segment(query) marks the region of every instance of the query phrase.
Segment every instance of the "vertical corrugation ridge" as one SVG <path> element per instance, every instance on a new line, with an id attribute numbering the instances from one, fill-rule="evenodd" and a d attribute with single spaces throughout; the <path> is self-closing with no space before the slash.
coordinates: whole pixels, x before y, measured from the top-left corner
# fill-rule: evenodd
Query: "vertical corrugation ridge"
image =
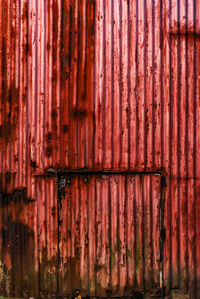
<path id="1" fill-rule="evenodd" d="M 40 199 L 38 195 L 38 187 L 36 183 L 36 196 L 37 200 L 36 205 L 37 206 L 36 209 L 37 213 L 36 214 L 36 221 L 37 225 L 36 223 L 37 233 L 37 240 L 36 238 L 38 252 L 37 253 L 38 261 L 37 259 L 38 267 L 38 278 L 37 276 L 38 284 L 39 295 L 40 293 L 41 285 L 40 287 L 41 279 L 41 274 L 40 259 L 41 255 L 39 247 L 39 237 L 40 239 L 39 234 L 39 201 Z"/>
<path id="2" fill-rule="evenodd" d="M 137 169 L 138 161 L 138 147 L 139 143 L 138 132 L 139 125 L 138 112 L 138 98 L 137 94 L 138 82 L 138 49 L 138 0 L 136 0 L 136 51 L 135 55 L 136 71 L 136 85 L 134 90 L 135 94 L 136 104 L 136 123 L 135 121 L 136 129 L 136 139 L 135 143 L 136 159 L 136 167 Z"/>
<path id="3" fill-rule="evenodd" d="M 43 66 L 43 74 L 44 88 L 43 86 L 44 91 L 43 100 L 44 100 L 43 107 L 43 135 L 42 150 L 43 148 L 42 157 L 43 155 L 42 163 L 42 167 L 44 170 L 45 166 L 45 142 L 46 124 L 46 114 L 47 104 L 46 106 L 47 98 L 47 94 L 48 90 L 47 83 L 47 70 L 46 72 L 47 64 L 47 23 L 47 1 L 49 0 L 44 0 L 43 3 L 43 27 L 44 35 L 43 44 L 44 54 L 43 61 L 44 59 Z"/>
<path id="4" fill-rule="evenodd" d="M 177 85 L 177 115 L 177 123 L 178 121 L 177 130 L 177 140 L 178 138 L 177 147 L 177 174 L 176 174 L 179 179 L 180 176 L 180 169 L 181 165 L 180 158 L 181 153 L 180 144 L 180 135 L 181 107 L 181 79 L 181 73 L 182 69 L 181 60 L 181 52 L 180 54 L 181 49 L 180 36 L 178 36 L 177 49 L 177 72 L 178 76 Z M 178 246 L 177 251 L 178 274 L 178 278 L 179 288 L 180 286 L 180 258 L 180 210 L 180 185 L 178 184 L 177 204 L 178 206 L 178 218 L 177 223 L 178 221 L 177 234 L 178 238 L 177 243 Z M 177 17 L 178 23 L 177 27 L 178 31 L 178 35 L 180 32 L 180 0 L 178 0 L 177 3 Z"/>
<path id="5" fill-rule="evenodd" d="M 97 252 L 98 236 L 98 231 L 97 214 L 98 214 L 97 207 L 97 181 L 95 181 L 95 187 L 94 185 L 95 191 L 95 219 L 94 223 L 95 227 L 95 255 L 94 253 L 95 259 L 94 269 L 95 273 L 95 291 L 94 295 L 97 296 L 97 273 L 96 268 L 97 270 L 97 265 L 98 257 Z"/>
<path id="6" fill-rule="evenodd" d="M 91 265 L 90 256 L 89 257 L 90 247 L 89 238 L 91 238 L 93 237 L 89 235 L 89 227 L 91 220 L 91 213 L 89 211 L 89 186 L 91 190 L 92 186 L 91 187 L 87 184 L 86 188 L 87 204 L 87 236 L 88 246 L 87 251 L 88 249 L 87 258 L 87 292 L 89 296 L 91 296 L 90 289 L 90 274 L 91 268 L 90 270 Z M 89 181 L 89 184 L 91 179 L 92 181 L 92 178 L 87 178 L 85 179 Z"/>
<path id="7" fill-rule="evenodd" d="M 76 84 L 77 87 L 76 102 L 77 107 L 79 107 L 79 87 L 78 83 L 79 83 L 79 78 L 81 81 L 82 79 L 80 75 L 80 79 L 79 77 L 80 59 L 80 38 L 81 40 L 80 33 L 82 28 L 81 27 L 83 27 L 82 23 L 80 27 L 80 25 L 81 21 L 80 23 L 79 18 L 81 18 L 79 11 L 79 9 L 78 8 L 78 13 L 77 17 L 78 21 L 78 33 L 77 31 L 78 37 L 78 41 L 77 46 L 78 50 L 77 61 L 77 70 L 78 68 L 76 82 L 73 84 Z M 76 120 L 76 144 L 77 162 L 77 167 L 80 168 L 80 156 L 81 154 L 79 144 L 80 135 L 79 134 L 80 130 L 79 125 L 80 127 L 78 120 Z M 69 98 L 68 100 L 70 100 Z"/>
<path id="8" fill-rule="evenodd" d="M 144 169 L 146 169 L 147 163 L 147 124 L 147 110 L 146 106 L 147 106 L 146 96 L 147 96 L 146 92 L 146 88 L 147 66 L 147 61 L 146 57 L 147 53 L 147 30 L 146 30 L 148 25 L 147 24 L 148 20 L 146 19 L 148 18 L 147 15 L 146 0 L 144 0 L 143 9 L 143 18 L 144 28 L 141 28 L 141 31 L 144 30 L 144 51 L 143 55 L 144 65 L 144 109 L 144 131 L 143 130 L 144 138 L 144 143 L 143 147 L 144 151 Z"/>
<path id="9" fill-rule="evenodd" d="M 92 149 L 92 167 L 94 170 L 95 164 L 95 135 L 96 125 L 95 108 L 95 81 L 96 83 L 95 79 L 96 61 L 96 28 L 97 10 L 97 6 L 95 0 L 93 3 L 94 7 L 93 18 L 93 33 L 94 37 L 93 38 L 94 46 L 93 59 L 94 61 L 92 78 L 93 80 L 92 84 L 92 88 L 93 88 L 92 92 L 93 108 L 92 106 L 93 112 L 92 118 L 93 120 L 93 134 L 92 139 L 93 144 Z"/>
<path id="10" fill-rule="evenodd" d="M 105 144 L 106 139 L 105 135 L 106 135 L 105 119 L 106 113 L 105 114 L 106 107 L 105 109 L 106 95 L 106 89 L 105 85 L 106 79 L 106 67 L 105 69 L 106 61 L 106 5 L 105 1 L 107 0 L 104 0 L 103 3 L 103 41 L 103 58 L 102 56 L 103 64 L 103 92 L 102 90 L 103 97 L 102 101 L 103 109 L 102 108 L 103 112 L 102 111 L 104 122 L 103 120 L 102 130 L 102 134 L 103 152 L 102 163 L 105 168 L 105 153 L 106 149 Z"/>
<path id="11" fill-rule="evenodd" d="M 154 259 L 155 253 L 153 247 L 153 209 L 152 202 L 153 204 L 152 197 L 152 179 L 150 176 L 150 182 L 149 195 L 150 201 L 149 199 L 150 205 L 150 222 L 149 224 L 151 228 L 150 231 L 150 254 L 152 257 L 151 262 L 150 260 L 151 270 L 151 279 L 150 284 L 153 285 L 154 283 L 154 270 L 155 272 L 154 267 Z"/>
<path id="12" fill-rule="evenodd" d="M 35 161 L 39 162 L 38 160 L 37 149 L 36 151 L 38 144 L 38 123 L 38 39 L 39 41 L 38 36 L 38 1 L 36 1 L 35 6 L 35 20 L 36 18 L 35 25 L 35 35 L 34 39 L 35 45 L 35 70 L 34 74 L 35 88 L 35 118 L 34 122 L 35 126 L 35 134 L 34 151 Z"/>
<path id="13" fill-rule="evenodd" d="M 19 75 L 18 80 L 19 96 L 20 94 L 20 82 L 21 64 L 20 62 L 21 58 L 20 52 L 21 38 L 21 0 L 19 0 L 18 5 L 18 17 L 19 25 L 18 23 L 19 28 L 18 29 L 19 39 L 18 52 L 19 50 L 18 65 Z M 21 177 L 20 172 L 21 167 L 20 166 L 20 158 L 22 150 L 21 151 L 20 144 L 20 129 L 21 125 L 20 120 L 21 122 L 21 118 L 20 103 L 19 106 L 19 117 L 18 134 L 18 172 L 17 170 L 18 178 L 18 186 L 20 186 L 20 181 Z"/>
<path id="14" fill-rule="evenodd" d="M 155 107 L 154 106 L 155 88 L 155 2 L 156 1 L 152 0 L 152 66 L 153 70 L 152 79 L 152 164 L 154 168 L 155 166 L 155 129 L 154 131 L 155 125 L 155 115 L 154 111 Z"/>
<path id="15" fill-rule="evenodd" d="M 188 31 L 188 0 L 185 0 L 186 20 L 186 29 L 185 27 L 186 33 L 186 43 L 185 68 L 185 76 L 186 96 L 186 102 L 185 115 L 185 119 L 187 119 L 188 113 L 188 100 L 189 96 L 188 85 L 188 39 L 187 35 Z M 186 214 L 188 217 L 188 180 L 187 180 L 189 175 L 188 170 L 188 164 L 189 166 L 188 159 L 188 123 L 186 120 L 185 125 L 185 153 L 186 173 Z M 187 256 L 186 264 L 187 276 L 186 289 L 188 289 L 189 285 L 189 274 L 188 255 L 188 232 L 189 230 L 188 225 L 188 221 L 186 221 L 186 238 L 187 242 L 186 247 L 186 258 Z"/>
<path id="16" fill-rule="evenodd" d="M 71 79 L 71 74 L 70 76 L 72 69 L 72 35 L 73 17 L 73 9 L 71 5 L 71 1 L 68 2 L 70 2 L 69 13 L 69 82 L 68 87 L 69 91 L 68 95 L 69 93 L 68 102 L 67 100 L 68 104 L 67 110 L 68 110 L 69 115 L 71 111 L 71 90 L 72 88 L 70 83 Z M 69 144 L 68 153 L 67 152 L 68 158 L 68 164 L 69 168 L 73 168 L 72 162 L 70 158 L 71 154 L 72 156 L 71 149 L 71 143 L 70 139 L 71 139 L 70 133 L 72 124 L 71 123 L 69 120 L 69 133 L 68 140 L 67 140 Z M 70 117 L 69 118 L 70 120 Z"/>
<path id="17" fill-rule="evenodd" d="M 119 96 L 120 114 L 119 118 L 120 136 L 120 151 L 119 164 L 119 168 L 121 167 L 122 161 L 122 125 L 122 38 L 123 40 L 122 35 L 122 0 L 120 0 L 119 9 L 119 22 L 120 26 L 119 33 L 119 67 L 120 71 L 119 80 L 119 90 L 120 95 Z"/>
<path id="18" fill-rule="evenodd" d="M 31 2 L 27 1 L 27 13 L 26 11 L 27 17 L 27 33 L 26 50 L 28 53 L 27 52 L 26 63 L 26 104 L 26 150 L 27 148 L 26 153 L 26 185 L 27 187 L 30 183 L 29 179 L 30 174 L 29 171 L 28 162 L 30 159 L 29 150 L 30 152 L 29 141 L 29 127 L 30 123 L 29 114 L 30 109 L 29 102 L 29 64 L 30 46 L 29 34 L 30 22 L 29 12 L 30 8 L 30 3 Z M 28 187 L 27 188 L 28 190 Z"/>
<path id="19" fill-rule="evenodd" d="M 127 61 L 128 67 L 127 83 L 128 93 L 128 170 L 130 170 L 131 152 L 131 141 L 130 143 L 131 137 L 130 121 L 131 107 L 130 102 L 131 84 L 130 79 L 131 81 L 130 68 L 130 56 L 131 38 L 131 32 L 130 15 L 130 7 L 131 3 L 132 2 L 128 1 L 128 5 L 127 14 L 128 18 L 127 25 L 128 32 L 127 37 L 127 44 L 128 50 L 127 48 L 128 53 L 127 57 L 128 59 L 128 63 Z"/>
<path id="20" fill-rule="evenodd" d="M 164 141 L 163 134 L 164 112 L 164 103 L 163 98 L 164 100 L 163 91 L 163 43 L 164 45 L 163 38 L 163 29 L 164 31 L 163 24 L 163 0 L 160 0 L 160 47 L 161 51 L 160 66 L 160 81 L 161 99 L 161 129 L 160 133 L 161 145 L 161 166 L 163 169 L 164 163 Z"/>
<path id="21" fill-rule="evenodd" d="M 172 160 L 171 162 L 172 156 L 172 140 L 171 136 L 172 128 L 172 53 L 172 39 L 170 34 L 169 41 L 169 71 L 170 75 L 169 82 L 169 86 L 170 106 L 169 125 L 170 129 L 169 130 L 169 155 L 169 174 L 171 177 L 171 166 Z M 172 225 L 171 216 L 171 207 L 172 209 L 171 200 L 172 199 L 171 192 L 171 182 L 170 180 L 169 191 L 169 200 L 168 205 L 169 203 L 169 208 L 170 226 L 169 231 L 170 229 L 170 234 L 169 232 L 170 238 L 170 254 L 169 252 L 170 258 L 170 268 L 169 272 L 170 280 L 169 285 L 170 283 L 170 290 L 172 286 L 172 228 L 171 223 Z M 172 22 L 171 18 L 172 12 L 172 0 L 169 0 L 169 29 L 171 33 L 172 27 Z"/>
<path id="22" fill-rule="evenodd" d="M 194 285 L 191 293 L 192 296 L 197 297 L 197 275 L 196 277 L 197 271 L 197 258 L 196 260 L 197 252 L 197 248 L 196 244 L 197 236 L 196 231 L 197 233 L 196 224 L 196 203 L 197 205 L 196 198 L 197 191 L 196 184 L 196 179 L 195 181 L 196 175 L 196 152 L 197 154 L 196 147 L 196 127 L 197 123 L 196 112 L 197 103 L 196 105 L 197 99 L 197 67 L 196 54 L 197 54 L 196 47 L 197 49 L 196 41 L 196 37 L 194 40 L 194 89 L 193 110 L 194 123 L 193 126 L 194 130 L 193 135 L 194 140 L 193 161 L 193 167 L 194 187 L 193 202 L 194 222 L 194 229 L 193 227 L 194 233 L 194 251 L 193 255 L 194 269 Z M 192 0 L 194 1 L 193 8 L 193 15 L 194 33 L 196 33 L 196 21 L 197 23 L 196 16 L 196 0 Z"/>
<path id="23" fill-rule="evenodd" d="M 118 281 L 118 288 L 120 285 L 120 244 L 119 235 L 120 225 L 119 216 L 117 218 L 117 231 L 116 235 L 117 251 L 117 265 L 118 273 L 117 277 Z M 116 211 L 117 209 L 117 214 L 118 216 L 120 212 L 120 205 L 119 190 L 120 186 L 119 188 L 119 181 L 121 180 L 117 179 L 117 201 L 116 206 L 117 204 Z"/>
<path id="24" fill-rule="evenodd" d="M 111 161 L 111 166 L 113 169 L 114 161 L 114 3 L 113 1 L 115 0 L 111 0 L 111 37 L 112 41 L 111 46 L 111 50 L 112 68 L 112 80 L 111 84 L 112 84 L 111 88 L 112 100 L 112 108 L 111 106 L 112 112 L 112 130 L 111 143 L 112 153 L 113 153 Z"/>

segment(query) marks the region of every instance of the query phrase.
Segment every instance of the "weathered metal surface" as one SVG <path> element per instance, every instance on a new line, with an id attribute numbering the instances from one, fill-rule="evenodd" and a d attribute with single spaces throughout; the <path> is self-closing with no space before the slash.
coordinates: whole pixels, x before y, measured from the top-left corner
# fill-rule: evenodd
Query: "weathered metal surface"
<path id="1" fill-rule="evenodd" d="M 53 294 L 57 294 L 58 276 L 58 228 L 57 205 L 57 184 L 55 179 L 47 178 L 36 182 L 36 200 L 34 201 L 27 198 L 26 190 L 20 190 L 16 191 L 12 194 L 0 194 L 0 208 L 1 212 L 0 231 L 0 291 L 1 295 L 9 297 L 11 296 L 20 298 L 34 296 L 48 296 Z"/>
<path id="2" fill-rule="evenodd" d="M 60 235 L 59 242 L 61 263 L 60 264 L 60 288 L 64 294 L 72 292 L 74 288 L 78 288 L 82 290 L 82 295 L 97 296 L 107 296 L 107 291 L 111 291 L 112 296 L 132 295 L 132 289 L 140 291 L 156 289 L 155 288 L 160 286 L 160 271 L 159 267 L 160 261 L 160 176 L 143 175 L 75 175 L 66 177 L 65 195 L 61 196 L 60 201 L 61 205 L 60 220 Z"/>
<path id="3" fill-rule="evenodd" d="M 8 227 L 8 210 L 15 214 L 15 200 L 24 218 L 19 221 L 27 230 L 27 234 L 34 234 L 34 246 L 38 247 L 45 234 L 45 223 L 41 224 L 41 236 L 37 237 L 37 222 L 28 224 L 25 214 L 36 215 L 29 206 L 39 206 L 44 213 L 49 213 L 50 203 L 55 202 L 56 194 L 48 192 L 46 187 L 38 191 L 38 184 L 46 185 L 46 178 L 36 179 L 36 175 L 44 175 L 49 167 L 59 172 L 73 169 L 147 172 L 154 172 L 160 170 L 167 178 L 164 220 L 166 232 L 166 240 L 164 244 L 164 270 L 166 289 L 177 287 L 190 292 L 191 298 L 198 298 L 200 282 L 199 250 L 200 246 L 200 197 L 199 193 L 200 149 L 200 108 L 199 104 L 200 56 L 200 0 L 194 0 L 57 0 L 5 0 L 0 3 L 0 172 L 0 190 L 6 200 L 6 207 L 0 206 L 1 212 L 0 225 Z M 41 266 L 43 270 L 41 288 L 46 290 L 46 267 Z M 15 282 L 18 289 L 15 294 L 20 294 L 21 282 Z M 58 286 L 58 281 L 52 283 L 52 293 Z M 53 244 L 49 235 L 47 243 Z M 51 273 L 56 272 L 54 263 Z M 52 250 L 50 259 L 55 255 Z"/>
<path id="4" fill-rule="evenodd" d="M 98 1 L 49 1 L 6 0 L 1 5 L 1 109 L 1 167 L 3 176 L 8 173 L 16 186 L 31 186 L 34 196 L 34 184 L 30 183 L 32 173 L 43 174 L 45 169 L 52 167 L 59 170 L 80 168 L 109 170 L 155 171 L 162 168 L 169 177 L 198 177 L 199 165 L 198 157 L 199 95 L 199 40 L 200 29 L 198 13 L 199 9 L 199 0 L 177 1 L 173 0 L 131 1 L 120 0 Z M 2 184 L 5 188 L 5 177 Z"/>

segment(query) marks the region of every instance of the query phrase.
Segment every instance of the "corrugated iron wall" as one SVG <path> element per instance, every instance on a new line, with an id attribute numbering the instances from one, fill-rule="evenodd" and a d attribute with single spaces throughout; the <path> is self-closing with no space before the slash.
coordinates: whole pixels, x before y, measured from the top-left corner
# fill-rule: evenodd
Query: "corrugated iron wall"
<path id="1" fill-rule="evenodd" d="M 158 289 L 160 285 L 160 197 L 161 191 L 160 176 L 123 174 L 113 175 L 74 175 L 66 177 L 65 195 L 61 199 L 61 204 L 60 223 L 61 221 L 59 242 L 60 252 L 60 288 L 64 294 L 72 293 L 73 289 L 77 288 L 81 289 L 83 295 L 103 297 L 107 297 L 107 290 L 111 291 L 112 296 L 117 297 L 132 294 L 132 285 L 137 290 L 141 291 L 146 290 Z"/>
<path id="2" fill-rule="evenodd" d="M 200 282 L 200 197 L 199 193 L 200 165 L 199 157 L 200 143 L 199 133 L 200 121 L 199 90 L 200 70 L 200 0 L 194 0 L 48 0 L 5 0 L 0 3 L 0 162 L 1 217 L 2 237 L 12 221 L 10 235 L 20 235 L 24 248 L 28 246 L 22 235 L 28 235 L 36 256 L 34 264 L 37 273 L 41 260 L 38 247 L 42 251 L 55 233 L 52 229 L 51 221 L 57 221 L 58 215 L 52 220 L 50 214 L 50 207 L 57 212 L 56 203 L 56 186 L 51 178 L 51 187 L 45 187 L 48 180 L 42 177 L 48 168 L 52 168 L 59 172 L 77 169 L 92 171 L 105 171 L 161 172 L 166 178 L 164 225 L 166 230 L 166 239 L 164 243 L 164 275 L 167 289 L 180 288 L 190 292 L 191 298 L 198 298 Z M 15 260 L 10 257 L 15 253 L 3 253 L 1 260 L 6 261 L 7 269 L 12 269 Z M 52 292 L 57 291 L 56 261 L 49 271 L 53 274 Z M 9 287 L 7 294 L 20 294 L 21 282 L 16 282 L 17 291 Z M 42 276 L 44 282 L 49 273 L 43 261 Z M 56 256 L 56 247 L 49 254 L 52 258 Z M 22 275 L 29 270 L 24 263 Z M 44 218 L 48 215 L 48 220 L 41 220 L 39 210 Z M 40 285 L 41 290 L 47 288 Z M 49 235 L 45 237 L 46 229 Z M 16 233 L 20 229 L 21 235 Z"/>
<path id="3" fill-rule="evenodd" d="M 163 168 L 170 177 L 197 177 L 199 163 L 198 159 L 199 141 L 198 135 L 199 123 L 199 45 L 199 1 L 171 1 L 128 1 L 122 0 L 110 1 L 27 1 L 12 0 L 1 3 L 1 92 L 3 100 L 1 104 L 1 141 L 2 145 L 1 160 L 2 173 L 12 173 L 10 180 L 15 181 L 14 186 L 30 186 L 31 173 L 43 174 L 48 167 L 53 167 L 59 170 L 80 168 L 108 170 L 156 171 Z M 5 188 L 5 177 L 2 184 Z"/>

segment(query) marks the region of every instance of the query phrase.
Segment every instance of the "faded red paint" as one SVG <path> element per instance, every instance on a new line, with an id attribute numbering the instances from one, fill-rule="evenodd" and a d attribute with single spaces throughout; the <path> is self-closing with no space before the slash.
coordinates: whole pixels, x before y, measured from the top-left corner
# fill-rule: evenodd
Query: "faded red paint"
<path id="1" fill-rule="evenodd" d="M 163 281 L 168 292 L 175 287 L 190 293 L 191 298 L 198 298 L 200 293 L 200 257 L 199 253 L 200 241 L 200 196 L 199 192 L 200 154 L 199 122 L 200 114 L 199 98 L 200 94 L 200 0 L 153 0 L 149 1 L 131 0 L 48 0 L 44 1 L 26 0 L 5 0 L 0 3 L 0 169 L 1 215 L 0 224 L 3 234 L 9 235 L 2 239 L 1 265 L 6 264 L 5 282 L 0 282 L 2 294 L 12 296 L 22 296 L 22 281 L 18 280 L 14 262 L 28 245 L 30 238 L 30 246 L 34 252 L 35 260 L 31 260 L 31 272 L 36 282 L 39 272 L 41 279 L 39 284 L 27 285 L 26 289 L 30 294 L 68 292 L 63 283 L 65 270 L 72 266 L 76 269 L 77 282 L 82 283 L 82 278 L 87 272 L 86 289 L 105 295 L 105 288 L 115 290 L 119 270 L 114 267 L 107 277 L 101 273 L 102 285 L 94 287 L 92 278 L 96 263 L 94 256 L 99 249 L 93 246 L 93 233 L 89 225 L 89 245 L 85 261 L 82 257 L 79 276 L 78 272 L 79 262 L 70 254 L 76 234 L 73 220 L 67 211 L 67 206 L 75 205 L 73 212 L 78 214 L 76 202 L 63 200 L 63 208 L 57 205 L 57 174 L 72 171 L 89 171 L 93 174 L 89 180 L 88 189 L 91 193 L 96 182 L 95 172 L 115 171 L 119 177 L 118 191 L 127 193 L 124 189 L 122 172 L 150 174 L 161 173 L 167 180 L 162 190 L 164 222 L 167 237 L 163 242 L 164 255 L 161 264 L 164 276 Z M 129 287 L 137 289 L 140 274 L 129 277 L 129 268 L 134 271 L 135 264 L 128 261 L 120 279 L 119 294 L 126 290 L 125 275 L 130 279 Z M 157 239 L 151 219 L 144 223 L 141 215 L 139 222 L 141 237 L 147 227 Z M 65 214 L 66 226 L 72 225 L 71 241 L 64 228 L 56 235 L 60 219 Z M 8 250 L 7 245 L 19 229 L 21 242 L 17 241 L 17 251 Z M 89 200 L 83 190 L 79 188 L 72 191 L 82 193 L 83 205 L 92 199 L 91 205 L 98 204 L 98 199 L 94 193 Z M 62 247 L 61 253 L 68 259 L 58 274 L 59 251 L 58 244 Z M 152 288 L 152 278 L 145 272 L 146 282 L 139 289 Z M 134 231 L 128 225 L 126 234 L 125 247 L 129 246 L 128 238 Z M 21 275 L 26 277 L 28 258 L 23 263 Z M 154 194 L 154 190 L 150 183 L 143 192 Z M 121 216 L 116 214 L 109 224 L 114 226 Z M 150 257 L 147 262 L 148 268 L 155 267 Z M 149 252 L 145 250 L 139 255 L 145 259 Z M 108 192 L 106 183 L 99 192 Z M 116 237 L 111 234 L 110 241 L 113 245 Z M 87 258 L 91 255 L 91 265 L 87 266 Z M 112 205 L 111 214 L 116 212 L 116 206 Z M 140 188 L 138 184 L 134 194 L 139 194 Z M 106 181 L 112 180 L 113 176 L 106 175 Z M 104 209 L 105 217 L 109 217 L 109 211 Z M 156 208 L 151 201 L 152 214 Z M 72 285 L 76 286 L 76 282 L 71 276 Z M 120 264 L 119 257 L 115 252 L 115 257 Z M 145 195 L 145 200 L 154 199 Z M 120 237 L 125 231 L 120 228 Z M 27 237 L 25 241 L 21 229 Z M 75 180 L 80 181 L 78 174 Z M 145 213 L 142 205 L 141 213 Z M 143 271 L 139 266 L 139 274 Z"/>

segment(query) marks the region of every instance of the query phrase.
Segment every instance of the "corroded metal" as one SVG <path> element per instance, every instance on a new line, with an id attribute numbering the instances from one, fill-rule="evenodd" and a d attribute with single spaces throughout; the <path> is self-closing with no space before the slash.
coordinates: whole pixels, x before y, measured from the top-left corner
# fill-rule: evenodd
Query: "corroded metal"
<path id="1" fill-rule="evenodd" d="M 163 252 L 162 269 L 163 281 L 168 293 L 172 288 L 178 288 L 189 294 L 192 299 L 200 296 L 200 202 L 199 186 L 200 172 L 200 105 L 200 55 L 200 0 L 194 0 L 24 0 L 5 0 L 0 2 L 0 208 L 1 245 L 0 284 L 2 294 L 22 297 L 23 289 L 36 296 L 40 294 L 44 296 L 57 293 L 62 290 L 59 280 L 60 262 L 59 249 L 61 245 L 60 234 L 64 233 L 59 221 L 63 209 L 58 204 L 58 178 L 60 174 L 68 171 L 87 172 L 93 177 L 99 171 L 111 177 L 110 171 L 122 176 L 126 173 L 158 173 L 167 179 L 161 195 L 163 206 L 162 222 L 166 232 L 162 244 Z M 18 265 L 25 255 L 21 269 Z M 148 223 L 149 230 L 152 230 L 152 222 Z M 89 191 L 94 187 L 89 185 Z"/>

